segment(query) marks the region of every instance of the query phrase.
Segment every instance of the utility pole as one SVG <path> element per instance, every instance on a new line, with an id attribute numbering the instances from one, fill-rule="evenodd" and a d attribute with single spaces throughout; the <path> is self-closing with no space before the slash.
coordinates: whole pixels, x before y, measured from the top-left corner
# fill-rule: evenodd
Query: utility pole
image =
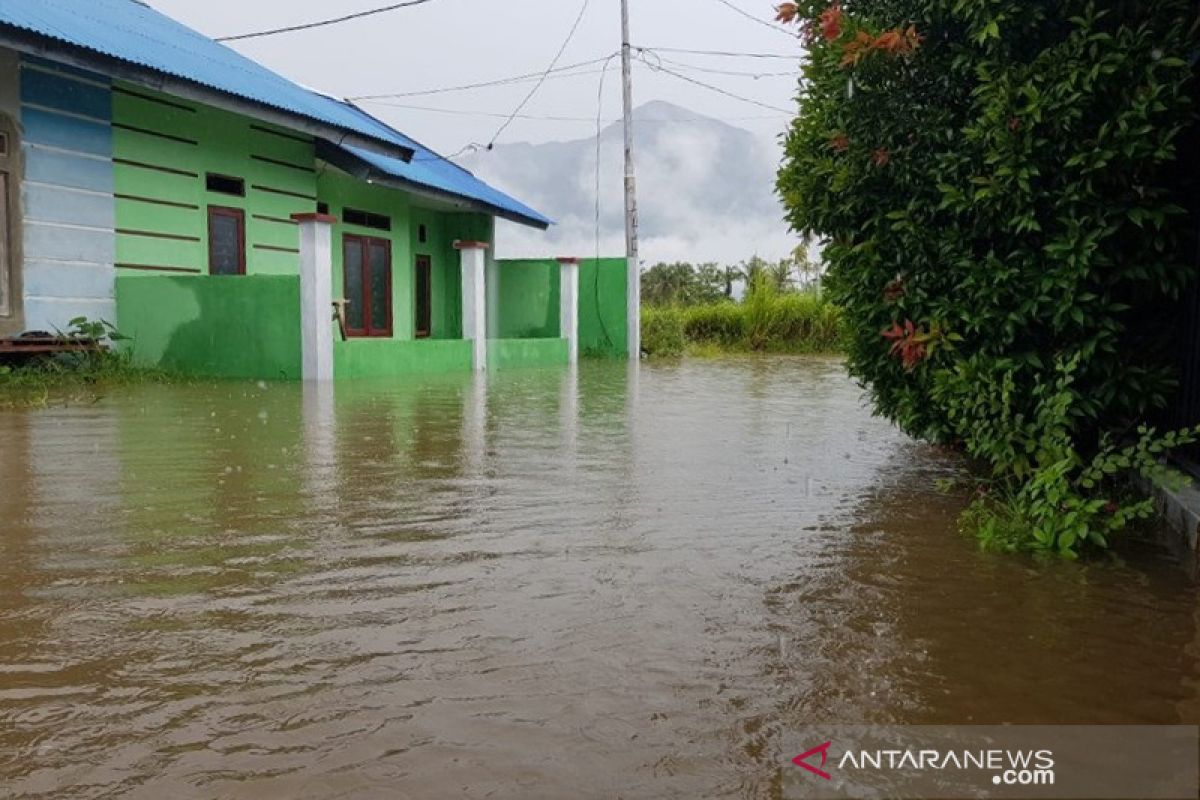
<path id="1" fill-rule="evenodd" d="M 638 218 L 633 153 L 633 120 L 632 75 L 629 15 L 629 0 L 621 0 L 623 111 L 624 145 L 624 172 L 627 276 L 627 335 L 630 358 L 635 361 L 640 360 L 640 264 L 638 252 Z"/>

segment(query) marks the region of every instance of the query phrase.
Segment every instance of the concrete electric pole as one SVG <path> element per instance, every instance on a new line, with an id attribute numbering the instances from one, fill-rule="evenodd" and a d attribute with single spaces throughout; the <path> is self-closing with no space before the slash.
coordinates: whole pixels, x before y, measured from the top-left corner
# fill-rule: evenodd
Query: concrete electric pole
<path id="1" fill-rule="evenodd" d="M 621 0 L 623 109 L 624 147 L 624 162 L 625 168 L 624 183 L 625 195 L 627 278 L 627 334 L 630 359 L 640 360 L 640 264 L 638 252 L 638 218 L 633 153 L 633 122 L 632 73 L 629 16 L 629 0 Z"/>

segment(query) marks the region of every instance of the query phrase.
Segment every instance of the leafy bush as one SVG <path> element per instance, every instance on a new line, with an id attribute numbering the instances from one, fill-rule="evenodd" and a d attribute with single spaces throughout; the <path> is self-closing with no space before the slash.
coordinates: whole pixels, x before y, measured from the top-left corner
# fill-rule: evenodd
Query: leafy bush
<path id="1" fill-rule="evenodd" d="M 724 302 L 693 306 L 643 307 L 643 348 L 653 356 L 678 356 L 686 349 L 694 353 L 702 350 L 707 354 L 718 352 L 830 353 L 840 351 L 842 344 L 841 311 L 824 298 L 809 292 L 780 293 L 772 284 L 764 282 L 750 292 L 742 303 Z"/>
<path id="2" fill-rule="evenodd" d="M 1145 458 L 1192 437 L 1192 432 L 1156 436 L 1146 424 L 1169 401 L 1174 379 L 1170 349 L 1173 303 L 1192 278 L 1194 246 L 1183 206 L 1196 190 L 1177 163 L 1179 140 L 1195 125 L 1194 74 L 1188 63 L 1197 35 L 1195 12 L 1185 0 L 1155 0 L 1108 4 L 1069 0 L 1051 5 L 1024 0 L 862 0 L 846 10 L 822 0 L 781 4 L 781 19 L 804 25 L 809 43 L 798 117 L 789 132 L 778 184 L 794 230 L 824 239 L 828 292 L 847 317 L 849 369 L 870 388 L 875 407 L 912 435 L 958 444 L 990 467 L 989 499 L 964 518 L 982 533 L 1007 523 L 1022 547 L 1073 553 L 1083 544 L 1101 545 L 1147 507 L 1111 514 L 1112 482 L 1149 468 Z"/>
<path id="3" fill-rule="evenodd" d="M 97 347 L 81 351 L 66 352 L 36 359 L 17 366 L 0 365 L 0 408 L 44 405 L 53 399 L 64 400 L 79 399 L 94 401 L 102 387 L 145 381 L 164 381 L 176 379 L 162 370 L 133 367 L 130 353 L 110 346 L 128 339 L 107 321 L 92 321 L 82 317 L 70 321 L 67 332 L 59 331 L 57 337 L 65 341 L 84 341 Z"/>
<path id="4" fill-rule="evenodd" d="M 731 347 L 741 342 L 744 336 L 744 315 L 741 307 L 733 302 L 720 302 L 711 304 L 692 306 L 684 309 L 684 332 L 688 341 L 697 342 L 709 342 Z"/>
<path id="5" fill-rule="evenodd" d="M 683 313 L 678 307 L 646 307 L 642 309 L 641 328 L 641 342 L 643 350 L 652 357 L 672 357 L 682 355 L 685 343 Z"/>

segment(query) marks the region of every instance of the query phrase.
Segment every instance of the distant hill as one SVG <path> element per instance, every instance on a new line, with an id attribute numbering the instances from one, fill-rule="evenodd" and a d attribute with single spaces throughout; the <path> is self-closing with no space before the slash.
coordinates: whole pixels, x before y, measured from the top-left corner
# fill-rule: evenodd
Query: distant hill
<path id="1" fill-rule="evenodd" d="M 643 260 L 737 261 L 756 252 L 767 257 L 781 257 L 795 245 L 795 237 L 788 234 L 773 187 L 778 159 L 778 144 L 744 130 L 666 102 L 653 101 L 634 109 L 634 122 Z M 499 232 L 499 251 L 504 255 L 592 255 L 595 251 L 596 138 L 569 141 L 499 145 L 490 153 L 474 153 L 458 161 L 477 175 L 553 218 L 557 224 L 544 234 L 504 223 Z M 624 252 L 622 125 L 613 122 L 601 130 L 601 254 Z"/>

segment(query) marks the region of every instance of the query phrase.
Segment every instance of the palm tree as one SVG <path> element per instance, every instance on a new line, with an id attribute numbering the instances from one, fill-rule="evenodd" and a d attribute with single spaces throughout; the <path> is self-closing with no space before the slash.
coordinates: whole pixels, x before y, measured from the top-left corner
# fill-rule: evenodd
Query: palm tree
<path id="1" fill-rule="evenodd" d="M 785 292 L 794 282 L 793 274 L 794 264 L 790 258 L 784 258 L 766 268 L 766 274 L 774 288 L 780 292 Z"/>
<path id="2" fill-rule="evenodd" d="M 768 263 L 756 255 L 754 255 L 747 261 L 741 263 L 738 270 L 741 278 L 745 283 L 748 291 L 769 278 L 768 273 Z"/>
<path id="3" fill-rule="evenodd" d="M 736 266 L 727 265 L 718 269 L 718 278 L 722 282 L 724 296 L 728 299 L 733 299 L 733 289 L 734 285 L 737 281 L 742 280 L 744 276 L 741 270 Z"/>

